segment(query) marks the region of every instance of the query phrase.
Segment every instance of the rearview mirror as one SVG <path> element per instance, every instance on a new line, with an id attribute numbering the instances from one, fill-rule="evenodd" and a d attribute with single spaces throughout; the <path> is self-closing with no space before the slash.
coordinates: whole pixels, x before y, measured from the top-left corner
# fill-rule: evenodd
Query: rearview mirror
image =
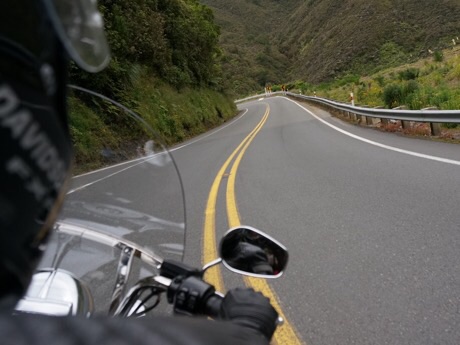
<path id="1" fill-rule="evenodd" d="M 288 259 L 288 251 L 282 244 L 261 231 L 248 226 L 239 226 L 228 231 L 221 240 L 219 248 L 220 252 L 220 256 L 224 265 L 230 270 L 241 274 L 258 277 L 267 278 L 277 278 L 281 276 L 287 265 Z"/>

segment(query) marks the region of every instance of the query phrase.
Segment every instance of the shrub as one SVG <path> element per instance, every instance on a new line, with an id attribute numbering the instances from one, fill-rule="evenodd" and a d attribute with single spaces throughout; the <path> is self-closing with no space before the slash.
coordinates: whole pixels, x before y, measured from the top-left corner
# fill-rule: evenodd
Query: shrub
<path id="1" fill-rule="evenodd" d="M 309 90 L 314 88 L 308 83 L 300 81 L 297 81 L 294 86 L 294 88 L 299 90 L 300 92 L 305 93 Z"/>
<path id="2" fill-rule="evenodd" d="M 410 80 L 409 82 L 404 85 L 403 90 L 404 96 L 406 97 L 415 92 L 418 91 L 419 87 L 418 83 L 414 80 Z"/>
<path id="3" fill-rule="evenodd" d="M 438 91 L 431 97 L 430 102 L 433 106 L 435 106 L 439 108 L 443 108 L 443 104 L 448 102 L 450 98 L 450 91 L 446 89 L 442 89 Z"/>
<path id="4" fill-rule="evenodd" d="M 418 84 L 415 80 L 411 80 L 402 86 L 403 94 L 402 101 L 405 105 L 409 106 L 410 109 L 419 109 L 418 107 L 420 103 L 420 100 L 418 96 L 418 92 L 420 88 Z"/>
<path id="5" fill-rule="evenodd" d="M 438 62 L 442 62 L 444 58 L 443 52 L 441 51 L 435 51 L 433 57 L 434 55 L 434 61 Z"/>
<path id="6" fill-rule="evenodd" d="M 361 76 L 357 75 L 349 74 L 351 75 L 347 75 L 336 81 L 337 86 L 345 86 L 343 85 L 353 84 L 358 85 L 360 81 L 360 77 Z"/>
<path id="7" fill-rule="evenodd" d="M 387 86 L 386 86 L 383 92 L 383 98 L 385 105 L 389 108 L 391 108 L 402 105 L 403 95 L 403 89 L 400 85 L 396 84 L 391 84 Z"/>
<path id="8" fill-rule="evenodd" d="M 399 72 L 399 79 L 402 80 L 412 80 L 417 79 L 420 73 L 420 70 L 416 68 L 409 68 L 407 69 Z"/>

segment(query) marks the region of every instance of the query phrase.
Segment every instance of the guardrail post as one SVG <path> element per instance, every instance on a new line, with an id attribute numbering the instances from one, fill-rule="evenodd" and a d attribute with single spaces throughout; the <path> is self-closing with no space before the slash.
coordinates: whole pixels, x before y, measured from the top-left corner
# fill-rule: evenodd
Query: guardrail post
<path id="1" fill-rule="evenodd" d="M 410 128 L 410 122 L 411 121 L 401 120 L 401 125 L 402 129 L 406 129 Z M 395 110 L 402 110 L 407 109 L 407 107 L 403 105 L 404 106 L 401 106 L 397 107 L 391 109 Z"/>
<path id="2" fill-rule="evenodd" d="M 440 123 L 436 123 L 430 122 L 431 135 L 434 136 L 438 136 L 441 134 L 441 130 Z M 436 110 L 439 108 L 435 107 L 428 107 L 426 108 L 421 109 L 423 110 Z"/>
<path id="3" fill-rule="evenodd" d="M 367 124 L 369 125 L 373 125 L 377 123 L 378 124 L 380 120 L 380 123 L 382 123 L 383 119 L 375 118 L 376 117 L 371 117 L 369 118 L 368 119 Z M 380 105 L 375 107 L 373 108 L 375 109 L 382 109 L 384 108 Z"/>
<path id="4" fill-rule="evenodd" d="M 441 134 L 441 132 L 440 123 L 430 123 L 431 135 L 436 136 L 442 135 Z"/>
<path id="5" fill-rule="evenodd" d="M 380 118 L 380 119 L 377 119 L 377 124 L 379 120 L 380 120 L 380 123 L 385 125 L 386 124 L 388 123 L 388 119 L 384 119 Z M 379 105 L 375 107 L 373 108 L 375 109 L 382 109 L 384 108 L 380 105 Z"/>
<path id="6" fill-rule="evenodd" d="M 372 117 L 368 116 L 361 115 L 362 120 L 365 121 L 366 125 L 373 125 Z M 362 108 L 370 108 L 369 106 L 365 105 L 361 105 Z"/>
<path id="7" fill-rule="evenodd" d="M 430 123 L 431 135 L 436 136 L 442 135 L 441 134 L 441 132 L 440 123 Z"/>

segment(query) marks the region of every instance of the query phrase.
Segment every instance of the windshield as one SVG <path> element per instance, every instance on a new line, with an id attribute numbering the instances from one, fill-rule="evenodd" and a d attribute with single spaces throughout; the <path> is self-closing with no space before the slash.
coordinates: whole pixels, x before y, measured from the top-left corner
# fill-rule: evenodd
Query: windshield
<path id="1" fill-rule="evenodd" d="M 132 265 L 129 279 L 134 282 L 141 278 L 155 273 L 156 265 L 166 258 L 182 261 L 185 237 L 185 209 L 182 184 L 173 158 L 160 142 L 161 141 L 139 116 L 118 104 L 95 94 L 86 92 L 78 88 L 72 88 L 70 100 L 71 129 L 75 146 L 75 169 L 77 173 L 71 180 L 70 187 L 53 235 L 39 269 L 59 268 L 70 272 L 88 284 L 96 303 L 96 310 L 107 310 L 114 285 L 121 252 L 125 245 L 138 248 L 154 258 L 151 265 L 139 262 Z M 85 122 L 88 127 L 84 134 L 76 131 L 74 125 L 76 121 Z"/>

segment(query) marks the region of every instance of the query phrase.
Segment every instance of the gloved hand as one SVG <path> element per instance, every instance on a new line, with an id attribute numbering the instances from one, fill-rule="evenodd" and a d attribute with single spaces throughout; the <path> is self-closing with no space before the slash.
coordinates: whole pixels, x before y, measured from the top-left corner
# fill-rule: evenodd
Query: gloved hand
<path id="1" fill-rule="evenodd" d="M 259 292 L 255 292 L 252 288 L 237 288 L 228 292 L 225 297 L 221 306 L 219 317 L 224 320 L 230 320 L 239 325 L 254 329 L 261 333 L 269 340 L 270 340 L 276 328 L 276 323 L 278 316 L 277 312 L 270 303 L 269 299 Z"/>

